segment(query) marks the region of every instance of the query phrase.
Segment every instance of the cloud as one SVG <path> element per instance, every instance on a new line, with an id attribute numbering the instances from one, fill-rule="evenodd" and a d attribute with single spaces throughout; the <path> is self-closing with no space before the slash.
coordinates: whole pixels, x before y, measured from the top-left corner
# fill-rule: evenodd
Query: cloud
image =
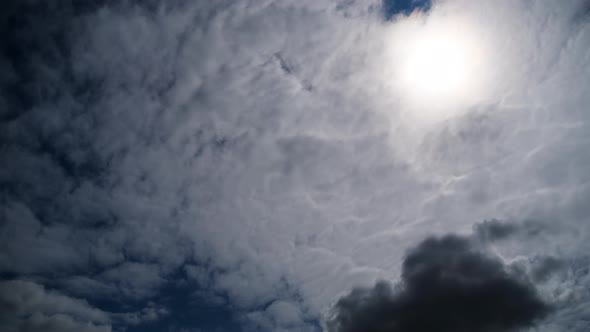
<path id="1" fill-rule="evenodd" d="M 535 280 L 543 281 L 552 275 L 556 272 L 566 268 L 566 262 L 562 259 L 557 258 L 550 256 L 542 257 L 535 260 L 533 265 L 532 276 Z"/>
<path id="2" fill-rule="evenodd" d="M 248 320 L 245 325 L 257 331 L 265 331 L 269 330 L 286 332 L 289 331 L 313 331 L 317 328 L 312 324 L 304 325 L 302 324 L 303 316 L 298 304 L 278 300 L 272 303 L 263 311 L 249 313 L 246 317 Z"/>
<path id="3" fill-rule="evenodd" d="M 500 240 L 508 237 L 512 235 L 517 231 L 519 227 L 514 223 L 503 223 L 497 220 L 489 220 L 475 225 L 474 228 L 475 233 L 480 237 L 485 240 Z"/>
<path id="4" fill-rule="evenodd" d="M 522 239 L 531 238 L 539 235 L 544 232 L 558 230 L 553 226 L 546 222 L 533 221 L 515 222 L 505 222 L 495 219 L 487 220 L 480 223 L 476 223 L 473 228 L 475 235 L 484 241 L 492 241 L 508 239 L 515 236 Z"/>
<path id="5" fill-rule="evenodd" d="M 50 332 L 111 332 L 111 322 L 109 314 L 91 306 L 86 301 L 72 298 L 56 292 L 46 290 L 43 286 L 29 281 L 12 280 L 0 282 L 0 326 L 3 331 L 12 332 L 39 332 L 43 331 Z"/>
<path id="6" fill-rule="evenodd" d="M 157 292 L 159 286 L 163 285 L 164 281 L 161 275 L 161 266 L 153 264 L 146 264 L 127 262 L 110 269 L 106 270 L 97 277 L 97 279 L 116 288 L 123 297 L 140 299 L 149 297 Z"/>
<path id="7" fill-rule="evenodd" d="M 157 321 L 169 315 L 170 313 L 168 309 L 164 307 L 152 302 L 148 302 L 147 306 L 136 312 L 123 313 L 117 314 L 112 314 L 111 316 L 113 319 L 121 321 L 129 325 L 137 325 L 142 324 L 148 322 L 152 322 Z"/>
<path id="8" fill-rule="evenodd" d="M 72 297 L 62 292 L 47 289 L 42 285 L 32 281 L 20 280 L 6 280 L 0 282 L 0 327 L 2 331 L 13 332 L 30 332 L 39 331 L 58 332 L 62 331 L 99 332 L 109 332 L 113 330 L 112 326 L 131 326 L 156 321 L 168 315 L 169 311 L 164 307 L 153 302 L 148 302 L 146 306 L 135 312 L 111 313 L 95 307 L 85 300 Z"/>
<path id="9" fill-rule="evenodd" d="M 469 238 L 452 235 L 447 235 L 439 238 L 428 238 L 410 250 L 404 260 L 400 284 L 393 287 L 388 281 L 381 281 L 372 288 L 357 288 L 336 302 L 334 317 L 327 322 L 328 330 L 336 332 L 378 331 L 389 332 L 423 332 L 435 330 L 444 332 L 459 331 L 512 331 L 517 328 L 528 327 L 548 313 L 549 307 L 538 295 L 533 284 L 509 273 L 501 261 L 479 250 Z"/>
<path id="10" fill-rule="evenodd" d="M 589 146 L 588 137 L 588 22 L 578 14 L 586 1 L 504 0 L 489 2 L 462 0 L 434 1 L 427 15 L 414 15 L 420 23 L 466 16 L 476 22 L 484 40 L 493 44 L 494 65 L 485 99 L 457 110 L 456 115 L 425 129 L 406 119 L 411 113 L 391 84 L 395 60 L 388 50 L 405 46 L 390 35 L 410 18 L 402 16 L 383 21 L 384 1 L 250 1 L 192 2 L 183 0 L 115 3 L 111 1 L 72 2 L 12 1 L 2 20 L 0 135 L 0 274 L 40 280 L 66 294 L 101 303 L 101 311 L 118 311 L 101 301 L 112 299 L 138 313 L 151 302 L 170 297 L 167 286 L 188 281 L 191 293 L 202 292 L 261 329 L 316 329 L 321 313 L 343 289 L 398 274 L 404 250 L 426 235 L 468 231 L 476 220 L 536 220 L 561 230 L 528 237 L 527 226 L 488 224 L 479 230 L 506 262 L 525 262 L 532 272 L 542 257 L 552 257 L 575 269 L 539 263 L 538 276 L 545 292 L 561 299 L 556 330 L 585 317 L 587 279 L 582 258 L 588 251 Z M 199 308 L 191 303 L 164 317 L 200 315 Z M 183 274 L 185 264 L 200 268 Z M 190 283 L 191 277 L 204 286 L 206 291 Z M 568 287 L 583 295 L 568 295 Z"/>

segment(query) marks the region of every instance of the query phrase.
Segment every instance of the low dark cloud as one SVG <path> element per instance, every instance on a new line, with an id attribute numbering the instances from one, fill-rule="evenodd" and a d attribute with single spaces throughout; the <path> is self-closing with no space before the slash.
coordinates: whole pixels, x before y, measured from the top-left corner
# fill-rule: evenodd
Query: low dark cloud
<path id="1" fill-rule="evenodd" d="M 536 320 L 545 316 L 549 310 L 549 306 L 538 295 L 533 284 L 526 280 L 509 273 L 502 262 L 479 249 L 470 238 L 448 235 L 440 238 L 434 237 L 425 240 L 408 252 L 402 266 L 401 283 L 395 286 L 385 281 L 378 282 L 372 289 L 357 288 L 336 303 L 334 315 L 327 323 L 329 332 L 424 332 L 428 331 L 451 332 L 486 331 L 511 331 L 533 325 Z"/>

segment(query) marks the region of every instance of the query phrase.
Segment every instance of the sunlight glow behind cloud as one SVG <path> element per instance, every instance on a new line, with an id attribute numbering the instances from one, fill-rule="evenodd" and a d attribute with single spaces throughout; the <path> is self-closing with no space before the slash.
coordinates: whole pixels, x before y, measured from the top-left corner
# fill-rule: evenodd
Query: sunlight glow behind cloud
<path id="1" fill-rule="evenodd" d="M 393 87 L 413 112 L 415 117 L 427 122 L 444 120 L 456 114 L 458 110 L 481 101 L 484 97 L 485 88 L 488 83 L 486 73 L 491 65 L 491 61 L 487 47 L 478 33 L 476 25 L 468 19 L 455 15 L 440 14 L 436 9 L 429 14 L 417 13 L 398 22 L 392 28 L 392 32 L 390 52 L 392 77 L 394 82 Z"/>

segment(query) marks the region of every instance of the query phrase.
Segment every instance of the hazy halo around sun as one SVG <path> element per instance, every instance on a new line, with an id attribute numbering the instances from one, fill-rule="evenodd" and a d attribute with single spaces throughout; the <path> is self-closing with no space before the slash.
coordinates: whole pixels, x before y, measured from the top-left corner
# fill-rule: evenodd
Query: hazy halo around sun
<path id="1" fill-rule="evenodd" d="M 478 35 L 477 26 L 465 18 L 447 15 L 439 15 L 433 14 L 417 14 L 401 19 L 393 24 L 390 38 L 391 46 L 389 50 L 390 71 L 387 75 L 392 82 L 393 88 L 406 107 L 412 109 L 413 117 L 420 117 L 424 120 L 433 121 L 441 120 L 452 116 L 470 104 L 475 103 L 483 98 L 486 88 L 489 66 L 489 55 L 482 37 Z"/>

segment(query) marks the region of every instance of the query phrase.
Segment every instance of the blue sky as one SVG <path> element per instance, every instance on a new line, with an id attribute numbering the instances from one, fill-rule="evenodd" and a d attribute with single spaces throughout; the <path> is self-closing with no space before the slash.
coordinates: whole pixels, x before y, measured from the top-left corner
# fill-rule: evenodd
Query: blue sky
<path id="1" fill-rule="evenodd" d="M 421 11 L 428 11 L 431 6 L 431 1 L 427 0 L 404 0 L 400 1 L 390 0 L 383 0 L 383 12 L 386 19 L 390 19 L 394 16 L 399 14 L 403 14 L 407 15 L 416 10 Z"/>

